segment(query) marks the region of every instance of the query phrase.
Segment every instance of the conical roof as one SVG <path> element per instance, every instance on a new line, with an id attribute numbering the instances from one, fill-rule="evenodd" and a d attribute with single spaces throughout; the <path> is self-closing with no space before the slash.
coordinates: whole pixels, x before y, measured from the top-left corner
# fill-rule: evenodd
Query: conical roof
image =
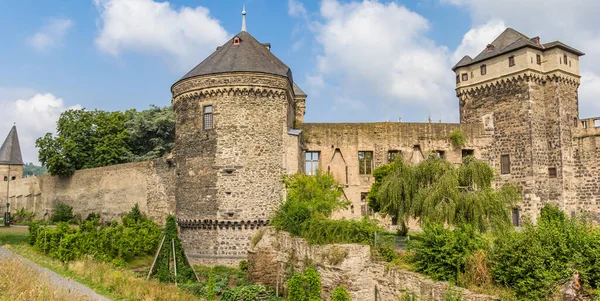
<path id="1" fill-rule="evenodd" d="M 23 163 L 19 141 L 16 126 L 13 126 L 8 135 L 6 139 L 0 148 L 0 164 L 17 165 L 23 165 Z"/>
<path id="2" fill-rule="evenodd" d="M 292 73 L 290 68 L 269 51 L 270 45 L 261 43 L 246 31 L 242 31 L 220 47 L 208 57 L 185 75 L 178 81 L 197 76 L 222 73 L 239 72 L 256 72 L 284 76 L 288 78 L 291 83 L 293 83 Z M 234 43 L 235 38 L 239 39 L 239 43 Z"/>

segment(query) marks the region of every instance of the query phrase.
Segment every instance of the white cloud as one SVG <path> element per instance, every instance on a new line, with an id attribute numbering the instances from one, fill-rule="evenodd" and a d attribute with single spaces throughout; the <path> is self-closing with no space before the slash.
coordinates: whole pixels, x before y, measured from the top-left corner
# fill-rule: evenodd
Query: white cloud
<path id="1" fill-rule="evenodd" d="M 464 35 L 461 43 L 454 52 L 451 58 L 452 62 L 457 62 L 467 54 L 473 58 L 477 55 L 490 43 L 507 28 L 503 21 L 499 20 L 492 20 L 484 24 L 471 29 Z"/>
<path id="2" fill-rule="evenodd" d="M 457 114 L 456 109 L 447 109 L 456 103 L 453 97 L 453 77 L 450 71 L 449 50 L 426 37 L 430 27 L 428 20 L 416 13 L 394 2 L 385 4 L 377 1 L 370 1 L 343 3 L 333 0 L 324 0 L 320 9 L 322 20 L 318 26 L 310 26 L 323 50 L 317 59 L 316 73 L 308 76 L 309 90 L 327 85 L 329 91 L 337 91 L 329 98 L 336 99 L 348 109 L 358 109 L 375 104 L 381 107 L 394 108 L 394 116 L 400 108 L 407 105 L 446 119 L 455 118 Z M 331 85 L 339 85 L 335 89 Z"/>
<path id="3" fill-rule="evenodd" d="M 67 106 L 62 98 L 58 98 L 51 93 L 41 94 L 29 89 L 18 89 L 0 88 L 0 143 L 3 142 L 14 122 L 16 122 L 23 158 L 25 162 L 38 162 L 37 151 L 35 147 L 35 140 L 49 132 L 54 133 L 56 128 L 56 122 L 62 112 L 68 109 L 78 109 L 82 107 L 78 105 Z"/>
<path id="4" fill-rule="evenodd" d="M 29 44 L 37 50 L 44 51 L 60 43 L 64 38 L 67 32 L 74 24 L 72 20 L 68 19 L 52 19 L 46 24 L 37 32 L 28 39 Z"/>
<path id="5" fill-rule="evenodd" d="M 295 0 L 289 0 L 288 3 L 288 13 L 290 16 L 307 18 L 308 16 L 307 11 L 302 3 Z"/>
<path id="6" fill-rule="evenodd" d="M 188 69 L 215 50 L 215 48 L 226 41 L 230 35 L 220 24 L 218 20 L 212 17 L 208 9 L 201 6 L 195 8 L 185 7 L 178 9 L 173 8 L 169 2 L 157 2 L 150 0 L 93 0 L 100 14 L 99 25 L 99 35 L 96 40 L 96 44 L 101 50 L 116 56 L 125 51 L 155 54 L 163 56 L 170 61 L 175 60 L 177 69 Z"/>
<path id="7" fill-rule="evenodd" d="M 466 8 L 470 13 L 474 27 L 477 28 L 487 23 L 489 19 L 501 20 L 507 25 L 531 37 L 540 36 L 542 43 L 559 40 L 586 53 L 581 59 L 581 65 L 582 83 L 580 87 L 580 111 L 586 116 L 596 115 L 600 117 L 600 108 L 596 102 L 600 97 L 600 39 L 600 18 L 596 15 L 600 8 L 600 1 L 594 0 L 567 1 L 561 0 L 505 0 L 501 1 L 493 0 L 442 0 L 442 1 Z"/>

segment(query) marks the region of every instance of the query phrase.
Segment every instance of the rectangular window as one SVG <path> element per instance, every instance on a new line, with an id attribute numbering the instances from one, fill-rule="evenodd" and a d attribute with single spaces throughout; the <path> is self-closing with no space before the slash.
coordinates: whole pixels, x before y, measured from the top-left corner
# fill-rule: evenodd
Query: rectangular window
<path id="1" fill-rule="evenodd" d="M 594 127 L 600 127 L 600 119 L 595 119 L 594 122 Z"/>
<path id="2" fill-rule="evenodd" d="M 390 163 L 394 161 L 398 158 L 399 155 L 401 158 L 402 154 L 401 151 L 397 150 L 389 150 L 387 154 L 387 159 L 388 163 Z"/>
<path id="3" fill-rule="evenodd" d="M 305 157 L 305 173 L 308 175 L 316 175 L 316 172 L 319 167 L 319 152 L 313 152 L 306 152 Z"/>
<path id="4" fill-rule="evenodd" d="M 6 176 L 4 176 L 4 181 L 8 181 L 8 177 Z"/>
<path id="5" fill-rule="evenodd" d="M 459 84 L 460 82 L 460 76 L 458 75 L 456 75 L 456 84 Z"/>
<path id="6" fill-rule="evenodd" d="M 480 66 L 480 69 L 481 75 L 485 75 L 487 73 L 486 66 L 485 64 L 484 64 Z"/>
<path id="7" fill-rule="evenodd" d="M 515 65 L 515 61 L 514 56 L 510 56 L 509 59 L 509 67 L 511 67 Z"/>
<path id="8" fill-rule="evenodd" d="M 462 158 L 464 158 L 468 156 L 474 156 L 474 150 L 470 149 L 462 149 Z"/>
<path id="9" fill-rule="evenodd" d="M 207 105 L 203 107 L 203 128 L 204 130 L 208 130 L 213 129 L 213 109 L 212 105 Z"/>
<path id="10" fill-rule="evenodd" d="M 508 154 L 504 154 L 506 155 L 501 155 L 501 174 L 510 174 L 510 158 Z"/>
<path id="11" fill-rule="evenodd" d="M 435 156 L 440 159 L 445 159 L 445 151 L 441 150 L 436 150 L 435 152 Z"/>
<path id="12" fill-rule="evenodd" d="M 582 126 L 583 128 L 587 128 L 587 121 L 582 121 Z"/>
<path id="13" fill-rule="evenodd" d="M 468 81 L 468 75 L 469 74 L 466 73 L 462 74 L 462 81 Z"/>
<path id="14" fill-rule="evenodd" d="M 517 208 L 513 208 L 512 211 L 512 222 L 513 226 L 518 227 L 520 226 L 519 219 L 520 221 L 520 216 L 519 209 Z"/>
<path id="15" fill-rule="evenodd" d="M 372 172 L 373 160 L 373 152 L 371 151 L 359 151 L 358 153 L 359 165 L 359 174 L 363 175 L 366 174 L 371 174 Z"/>
<path id="16" fill-rule="evenodd" d="M 567 57 L 566 53 L 563 57 L 563 61 L 566 66 L 567 64 L 568 60 Z"/>
<path id="17" fill-rule="evenodd" d="M 550 178 L 556 178 L 557 176 L 557 171 L 556 167 L 552 167 L 548 168 L 548 174 Z"/>
<path id="18" fill-rule="evenodd" d="M 536 61 L 538 65 L 541 65 L 542 61 L 541 60 L 541 55 L 536 55 Z"/>
<path id="19" fill-rule="evenodd" d="M 577 127 L 578 127 L 578 118 L 576 117 L 574 117 L 574 126 Z"/>

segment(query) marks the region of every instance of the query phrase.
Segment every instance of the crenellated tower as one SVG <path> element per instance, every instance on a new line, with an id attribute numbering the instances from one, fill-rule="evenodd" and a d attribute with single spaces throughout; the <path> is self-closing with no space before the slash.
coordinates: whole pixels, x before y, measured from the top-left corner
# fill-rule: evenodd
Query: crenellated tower
<path id="1" fill-rule="evenodd" d="M 482 150 L 482 158 L 488 159 L 498 172 L 498 185 L 508 182 L 519 184 L 523 189 L 523 202 L 513 213 L 513 218 L 522 212 L 534 219 L 545 203 L 554 203 L 567 212 L 576 213 L 577 209 L 575 179 L 575 166 L 572 140 L 574 131 L 580 126 L 578 115 L 578 89 L 580 82 L 579 58 L 583 53 L 558 41 L 542 44 L 539 37 L 530 38 L 512 29 L 508 28 L 490 44 L 475 58 L 465 56 L 453 69 L 456 74 L 456 92 L 459 99 L 461 123 L 479 123 L 493 136 L 492 143 Z"/>
<path id="2" fill-rule="evenodd" d="M 298 118 L 296 108 L 302 108 L 306 95 L 299 95 L 301 90 L 294 85 L 291 69 L 270 52 L 270 44 L 259 42 L 245 30 L 245 11 L 242 31 L 229 40 L 172 86 L 172 102 L 176 117 L 176 146 L 174 150 L 177 171 L 176 196 L 176 211 L 184 247 L 192 261 L 210 264 L 234 264 L 247 256 L 247 249 L 253 234 L 258 228 L 267 225 L 272 214 L 286 193 L 280 176 L 297 172 L 300 164 L 299 132 L 293 129 Z"/>

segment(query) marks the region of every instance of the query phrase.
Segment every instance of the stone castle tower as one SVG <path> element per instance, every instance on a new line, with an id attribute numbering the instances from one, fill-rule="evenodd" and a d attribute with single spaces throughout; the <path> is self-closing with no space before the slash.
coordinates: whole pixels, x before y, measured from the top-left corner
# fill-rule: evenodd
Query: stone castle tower
<path id="1" fill-rule="evenodd" d="M 284 197 L 284 188 L 280 175 L 297 172 L 299 165 L 299 131 L 293 129 L 297 118 L 302 119 L 306 95 L 294 86 L 291 69 L 270 52 L 270 44 L 260 43 L 246 31 L 244 21 L 242 31 L 229 40 L 172 86 L 172 102 L 176 117 L 176 145 L 174 152 L 176 167 L 176 213 L 184 246 L 192 261 L 210 263 L 236 262 L 246 257 L 247 248 L 254 231 L 267 224 L 272 213 Z"/>
<path id="2" fill-rule="evenodd" d="M 4 202 L 0 202 L 0 208 L 2 208 L 4 203 L 9 203 L 8 196 L 8 190 L 10 182 L 22 179 L 23 169 L 23 163 L 19 141 L 16 126 L 13 126 L 10 131 L 7 137 L 0 148 L 0 179 L 3 179 L 0 185 L 0 199 L 4 200 Z"/>
<path id="3" fill-rule="evenodd" d="M 574 132 L 581 125 L 578 116 L 578 89 L 580 82 L 579 58 L 583 53 L 560 42 L 542 44 L 539 37 L 530 38 L 510 28 L 500 35 L 475 58 L 465 56 L 453 69 L 456 74 L 456 92 L 460 102 L 460 123 L 483 123 L 484 128 L 493 136 L 492 142 L 481 149 L 483 159 L 488 160 L 499 172 L 498 184 L 509 182 L 519 184 L 523 190 L 523 201 L 519 209 L 534 219 L 545 203 L 553 203 L 572 215 L 577 211 L 574 151 L 573 142 Z"/>

